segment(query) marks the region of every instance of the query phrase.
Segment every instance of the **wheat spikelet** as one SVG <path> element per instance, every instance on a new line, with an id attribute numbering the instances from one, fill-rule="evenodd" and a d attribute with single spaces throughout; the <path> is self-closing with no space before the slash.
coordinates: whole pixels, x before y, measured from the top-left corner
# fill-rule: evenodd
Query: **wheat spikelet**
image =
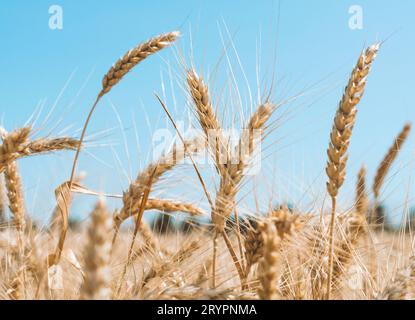
<path id="1" fill-rule="evenodd" d="M 373 191 L 376 199 L 379 195 L 379 193 L 385 178 L 393 162 L 397 156 L 403 144 L 407 138 L 411 129 L 411 124 L 407 123 L 402 130 L 396 138 L 393 144 L 388 151 L 378 168 L 374 180 L 373 187 Z"/>
<path id="2" fill-rule="evenodd" d="M 127 73 L 138 64 L 149 56 L 161 50 L 172 43 L 178 38 L 180 34 L 178 31 L 171 32 L 161 35 L 154 37 L 132 49 L 129 51 L 113 65 L 104 77 L 102 81 L 102 94 L 109 92 L 113 86 L 117 84 L 123 77 Z"/>
<path id="3" fill-rule="evenodd" d="M 366 185 L 365 181 L 366 173 L 366 169 L 363 165 L 358 172 L 358 177 L 356 187 L 356 199 L 355 197 L 356 208 L 357 212 L 361 215 L 366 215 L 368 210 L 368 206 L 369 202 L 368 197 L 366 190 Z"/>
<path id="4" fill-rule="evenodd" d="M 100 199 L 92 213 L 92 221 L 88 233 L 88 241 L 86 246 L 85 261 L 85 279 L 81 289 L 81 299 L 94 300 L 103 300 L 110 299 L 111 295 L 110 284 L 111 279 L 110 260 L 111 241 L 109 236 L 112 229 L 110 218 L 103 202 Z"/>
<path id="5" fill-rule="evenodd" d="M 329 261 L 328 280 L 326 298 L 330 299 L 333 258 L 333 236 L 337 194 L 345 179 L 347 159 L 347 152 L 355 121 L 357 111 L 356 107 L 363 95 L 367 77 L 370 71 L 371 66 L 377 54 L 380 44 L 374 44 L 366 49 L 360 56 L 356 65 L 352 72 L 335 115 L 334 122 L 330 136 L 330 140 L 329 147 L 327 151 L 328 157 L 326 172 L 328 177 L 327 190 L 332 200 L 332 211 L 329 232 Z"/>
<path id="6" fill-rule="evenodd" d="M 261 300 L 273 300 L 277 299 L 277 272 L 278 252 L 281 240 L 277 232 L 277 228 L 273 222 L 274 221 L 267 221 L 261 228 L 263 243 L 264 256 L 261 258 L 259 266 L 259 280 L 261 285 L 258 290 L 258 294 Z"/>

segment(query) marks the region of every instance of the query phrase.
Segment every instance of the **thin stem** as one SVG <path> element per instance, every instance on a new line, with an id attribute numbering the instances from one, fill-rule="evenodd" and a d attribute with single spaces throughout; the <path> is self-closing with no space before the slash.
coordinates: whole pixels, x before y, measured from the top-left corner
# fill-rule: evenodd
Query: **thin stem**
<path id="1" fill-rule="evenodd" d="M 127 268 L 127 267 L 130 263 L 134 245 L 138 232 L 140 228 L 142 219 L 145 209 L 146 204 L 151 190 L 151 187 L 154 175 L 156 169 L 155 167 L 152 174 L 149 178 L 149 182 L 143 194 L 142 199 L 140 206 L 139 211 L 137 215 L 134 231 L 130 245 L 127 257 L 127 260 L 124 266 L 119 285 L 116 291 L 116 296 L 118 296 L 122 286 L 122 283 L 126 274 Z"/>
<path id="2" fill-rule="evenodd" d="M 68 185 L 69 192 L 71 192 L 73 182 L 75 174 L 78 159 L 87 128 L 93 113 L 97 105 L 104 93 L 101 91 L 98 95 L 88 115 L 84 125 L 75 155 L 74 160 L 72 167 L 70 179 Z M 62 228 L 55 253 L 52 259 L 51 264 L 55 265 L 59 262 L 63 248 L 66 237 L 68 226 L 67 218 L 69 213 L 68 209 L 68 205 L 66 201 L 64 201 L 65 211 L 64 213 L 61 213 L 66 215 L 66 217 L 63 217 L 63 221 Z"/>
<path id="3" fill-rule="evenodd" d="M 216 289 L 216 260 L 217 256 L 218 238 L 218 234 L 216 230 L 215 233 L 213 240 L 213 249 L 212 268 L 212 289 Z"/>
<path id="4" fill-rule="evenodd" d="M 86 120 L 82 131 L 77 149 L 75 155 L 71 172 L 71 174 L 69 182 L 69 189 L 71 189 L 73 180 L 75 175 L 76 167 L 78 159 L 86 131 L 91 118 L 94 111 L 95 110 L 98 103 L 103 95 L 104 95 L 102 91 L 98 94 L 98 95 L 88 115 Z"/>
<path id="5" fill-rule="evenodd" d="M 332 275 L 333 269 L 334 247 L 334 235 L 333 237 L 334 231 L 335 220 L 336 202 L 336 197 L 331 197 L 332 201 L 332 207 L 330 224 L 329 229 L 329 251 L 328 272 L 327 286 L 326 295 L 326 300 L 330 300 L 331 289 Z"/>
<path id="6" fill-rule="evenodd" d="M 213 202 L 208 191 L 207 190 L 206 186 L 200 173 L 193 158 L 191 153 L 187 151 L 186 144 L 184 139 L 177 127 L 177 126 L 165 104 L 158 95 L 156 92 L 155 95 L 164 110 L 175 129 L 178 135 L 184 146 L 184 151 L 187 152 L 190 159 L 203 189 L 211 208 L 212 208 L 213 211 Z"/>
<path id="7" fill-rule="evenodd" d="M 245 281 L 245 275 L 239 260 L 238 259 L 234 249 L 230 240 L 225 231 L 224 231 L 221 233 L 225 241 L 227 247 L 229 251 L 234 263 L 238 273 L 241 283 L 242 290 L 246 290 L 247 288 Z"/>
<path id="8" fill-rule="evenodd" d="M 242 243 L 240 227 L 239 219 L 239 215 L 237 210 L 235 206 L 234 210 L 236 227 L 237 227 L 237 235 L 239 250 L 241 263 L 244 264 L 244 257 Z"/>

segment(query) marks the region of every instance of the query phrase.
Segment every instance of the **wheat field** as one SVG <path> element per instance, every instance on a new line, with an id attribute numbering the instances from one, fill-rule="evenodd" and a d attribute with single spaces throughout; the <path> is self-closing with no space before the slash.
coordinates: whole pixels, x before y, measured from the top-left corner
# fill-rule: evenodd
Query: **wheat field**
<path id="1" fill-rule="evenodd" d="M 374 182 L 366 180 L 366 168 L 362 165 L 357 177 L 347 176 L 348 149 L 361 100 L 372 68 L 376 68 L 376 56 L 381 53 L 381 43 L 375 43 L 356 55 L 356 63 L 344 85 L 344 92 L 338 103 L 331 132 L 327 132 L 326 192 L 330 202 L 329 208 L 312 212 L 302 212 L 290 206 L 266 204 L 267 211 L 239 215 L 238 198 L 259 142 L 267 139 L 270 131 L 275 130 L 273 117 L 280 104 L 265 97 L 248 116 L 244 126 L 244 134 L 234 146 L 223 133 L 224 125 L 220 119 L 221 107 L 214 104 L 209 84 L 195 67 L 186 67 L 184 85 L 201 135 L 191 138 L 182 136 L 171 113 L 161 97 L 156 96 L 167 120 L 177 131 L 179 138 L 176 144 L 158 159 L 148 164 L 119 196 L 122 205 L 114 211 L 107 210 L 105 192 L 91 190 L 82 183 L 82 175 L 78 168 L 78 157 L 84 149 L 84 142 L 93 113 L 100 111 L 100 101 L 134 69 L 139 72 L 139 64 L 151 56 L 154 64 L 159 50 L 167 50 L 179 40 L 180 32 L 170 32 L 150 39 L 131 49 L 114 64 L 103 78 L 102 86 L 86 120 L 79 138 L 59 137 L 32 138 L 35 128 L 28 126 L 1 130 L 0 167 L 0 299 L 84 299 L 239 299 L 260 300 L 385 299 L 413 299 L 415 295 L 415 260 L 410 223 L 398 230 L 392 230 L 385 221 L 379 197 L 385 180 L 411 130 L 411 124 L 407 123 L 395 138 L 391 137 L 391 146 L 379 163 Z M 63 181 L 55 190 L 56 206 L 47 228 L 39 228 L 27 213 L 19 166 L 19 159 L 48 154 L 52 157 L 63 150 L 75 153 L 68 181 Z M 202 191 L 199 202 L 189 203 L 180 199 L 166 199 L 155 197 L 152 193 L 155 186 L 163 188 L 169 172 L 186 159 L 196 176 Z M 71 207 L 75 194 L 87 194 L 96 198 L 96 204 L 86 221 L 74 226 L 71 222 Z M 217 187 L 213 193 L 207 186 L 204 175 L 200 172 L 196 157 L 200 151 L 207 151 L 212 160 Z M 339 192 L 346 178 L 355 180 L 355 201 L 345 210 L 338 207 Z M 144 212 L 153 210 L 162 213 L 153 225 L 143 219 Z M 187 217 L 179 228 L 168 217 Z M 209 222 L 199 222 L 201 216 Z"/>

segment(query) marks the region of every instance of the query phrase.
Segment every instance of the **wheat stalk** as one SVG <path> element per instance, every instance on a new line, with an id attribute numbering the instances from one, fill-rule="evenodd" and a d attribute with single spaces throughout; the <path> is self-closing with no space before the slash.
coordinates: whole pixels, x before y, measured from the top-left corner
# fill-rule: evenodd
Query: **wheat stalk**
<path id="1" fill-rule="evenodd" d="M 102 88 L 89 112 L 83 127 L 77 148 L 75 154 L 68 186 L 69 193 L 71 191 L 76 169 L 78 159 L 87 128 L 93 113 L 101 98 L 106 94 L 133 68 L 148 57 L 164 48 L 176 40 L 179 35 L 179 32 L 172 32 L 155 37 L 141 44 L 129 51 L 111 67 L 109 71 L 105 75 L 102 81 Z M 64 228 L 62 228 L 59 242 L 51 261 L 55 264 L 59 262 L 61 252 L 65 241 L 67 229 L 67 225 L 63 224 Z M 63 212 L 68 213 L 67 207 Z"/>
<path id="2" fill-rule="evenodd" d="M 371 66 L 377 54 L 380 44 L 374 44 L 366 49 L 360 56 L 356 65 L 352 72 L 342 98 L 337 109 L 330 137 L 329 147 L 327 151 L 328 159 L 326 170 L 328 178 L 327 189 L 332 201 L 332 208 L 331 219 L 329 229 L 329 252 L 328 277 L 326 299 L 330 299 L 333 262 L 334 229 L 337 194 L 345 179 L 347 159 L 347 151 L 350 141 L 357 111 L 356 107 L 363 95 L 367 77 L 370 71 Z"/>
<path id="3" fill-rule="evenodd" d="M 94 209 L 91 216 L 92 220 L 88 233 L 88 241 L 85 250 L 85 275 L 83 284 L 81 290 L 81 299 L 92 300 L 105 300 L 110 299 L 111 295 L 110 283 L 111 279 L 110 260 L 111 240 L 109 235 L 112 229 L 110 217 L 102 200 L 99 200 Z"/>

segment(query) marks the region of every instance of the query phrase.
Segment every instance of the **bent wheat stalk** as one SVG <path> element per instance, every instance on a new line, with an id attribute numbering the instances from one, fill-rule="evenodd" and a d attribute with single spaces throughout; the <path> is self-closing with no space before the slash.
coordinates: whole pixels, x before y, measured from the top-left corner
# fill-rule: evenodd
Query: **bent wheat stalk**
<path id="1" fill-rule="evenodd" d="M 351 74 L 350 78 L 338 107 L 334 120 L 334 122 L 330 136 L 330 143 L 327 151 L 328 159 L 326 170 L 328 178 L 327 189 L 332 201 L 332 205 L 331 218 L 329 228 L 329 250 L 328 277 L 326 295 L 326 299 L 330 299 L 332 274 L 333 270 L 333 256 L 334 238 L 333 234 L 334 230 L 337 194 L 345 179 L 347 159 L 347 151 L 350 141 L 357 111 L 356 107 L 363 95 L 367 77 L 373 62 L 377 54 L 380 44 L 378 43 L 367 48 L 360 56 L 356 65 Z"/>
<path id="2" fill-rule="evenodd" d="M 93 113 L 102 97 L 106 94 L 130 71 L 137 65 L 151 55 L 156 53 L 172 43 L 179 37 L 180 33 L 176 31 L 157 36 L 141 44 L 127 52 L 126 54 L 113 65 L 104 77 L 102 81 L 102 88 L 89 112 L 82 130 L 72 166 L 68 187 L 70 193 L 72 186 L 75 175 L 77 162 L 87 128 Z M 55 257 L 58 258 L 53 260 L 55 264 L 59 262 L 60 254 L 58 252 L 62 251 L 67 230 L 62 229 L 61 238 L 55 251 Z M 68 214 L 68 210 L 65 208 L 65 214 Z"/>

